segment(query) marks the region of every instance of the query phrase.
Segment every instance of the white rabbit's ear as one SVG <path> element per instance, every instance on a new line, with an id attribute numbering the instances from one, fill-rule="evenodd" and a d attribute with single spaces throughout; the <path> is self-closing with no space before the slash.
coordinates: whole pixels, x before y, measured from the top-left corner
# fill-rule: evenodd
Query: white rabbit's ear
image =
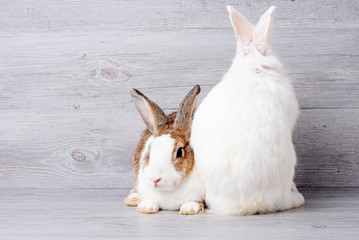
<path id="1" fill-rule="evenodd" d="M 251 42 L 254 28 L 252 24 L 246 19 L 246 17 L 241 14 L 235 9 L 232 6 L 228 5 L 227 8 L 233 28 L 237 36 L 240 40 L 241 42 L 244 46 L 248 46 Z"/>
<path id="2" fill-rule="evenodd" d="M 270 48 L 271 40 L 271 28 L 274 16 L 274 13 L 276 8 L 275 6 L 271 6 L 261 17 L 258 23 L 255 28 L 254 32 L 253 37 L 255 40 L 257 49 L 262 55 L 266 55 L 266 51 Z"/>
<path id="3" fill-rule="evenodd" d="M 181 103 L 176 115 L 176 118 L 174 123 L 175 127 L 178 127 L 186 131 L 186 133 L 189 133 L 190 131 L 192 121 L 196 103 L 196 99 L 201 90 L 199 85 L 196 85 L 187 95 L 183 100 Z"/>
<path id="4" fill-rule="evenodd" d="M 168 124 L 168 120 L 165 114 L 161 108 L 155 103 L 153 102 L 149 99 L 143 94 L 139 91 L 133 88 L 130 92 L 137 109 L 139 112 L 146 125 L 153 135 L 157 136 L 160 134 L 159 129 L 160 126 Z"/>

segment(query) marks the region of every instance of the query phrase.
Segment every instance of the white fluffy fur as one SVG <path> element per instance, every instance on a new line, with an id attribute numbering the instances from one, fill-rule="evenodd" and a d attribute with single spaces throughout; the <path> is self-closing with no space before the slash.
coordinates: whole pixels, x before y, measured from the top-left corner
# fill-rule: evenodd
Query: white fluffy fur
<path id="1" fill-rule="evenodd" d="M 151 136 L 147 141 L 142 155 L 142 159 L 150 147 L 150 158 L 148 166 L 144 167 L 144 161 L 141 159 L 141 164 L 138 177 L 137 191 L 141 202 L 138 208 L 143 208 L 147 206 L 148 210 L 152 209 L 154 205 L 158 205 L 160 209 L 169 210 L 179 210 L 183 204 L 189 201 L 203 201 L 205 192 L 203 184 L 195 167 L 192 171 L 186 178 L 177 172 L 172 162 L 172 153 L 175 141 L 169 134 L 165 134 L 158 137 Z M 162 180 L 157 183 L 158 187 L 155 187 L 154 180 L 159 178 Z"/>
<path id="2" fill-rule="evenodd" d="M 158 189 L 165 190 L 169 191 L 176 187 L 181 181 L 182 176 L 176 170 L 172 162 L 172 154 L 174 147 L 175 139 L 171 138 L 169 134 L 166 134 L 159 137 L 153 138 L 150 149 L 150 158 L 148 166 L 143 169 L 143 164 L 141 165 L 142 169 L 141 169 L 144 176 L 144 180 L 150 188 L 155 186 L 154 180 L 161 179 L 157 184 Z"/>
<path id="3" fill-rule="evenodd" d="M 296 156 L 292 142 L 291 135 L 298 113 L 298 104 L 290 80 L 286 77 L 283 65 L 268 48 L 264 57 L 253 44 L 251 50 L 247 55 L 243 54 L 243 47 L 238 39 L 237 54 L 230 69 L 224 76 L 221 82 L 216 85 L 205 98 L 196 111 L 192 125 L 191 144 L 194 150 L 197 169 L 204 182 L 206 190 L 206 205 L 215 212 L 223 214 L 246 215 L 250 214 L 274 212 L 300 206 L 304 203 L 304 198 L 297 190 L 293 181 Z"/>

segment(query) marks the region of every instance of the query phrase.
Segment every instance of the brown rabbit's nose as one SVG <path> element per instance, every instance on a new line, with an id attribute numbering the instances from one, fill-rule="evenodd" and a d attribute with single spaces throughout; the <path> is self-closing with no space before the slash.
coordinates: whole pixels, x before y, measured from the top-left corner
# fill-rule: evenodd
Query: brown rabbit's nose
<path id="1" fill-rule="evenodd" d="M 158 186 L 157 184 L 161 181 L 161 178 L 157 178 L 155 181 L 154 179 L 155 187 L 159 187 Z"/>

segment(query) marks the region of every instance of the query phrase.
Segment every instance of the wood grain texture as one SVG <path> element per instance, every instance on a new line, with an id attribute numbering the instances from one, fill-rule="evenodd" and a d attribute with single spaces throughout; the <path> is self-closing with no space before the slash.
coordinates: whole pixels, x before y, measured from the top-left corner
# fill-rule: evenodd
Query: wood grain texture
<path id="1" fill-rule="evenodd" d="M 198 99 L 199 103 L 227 70 L 235 53 L 235 40 L 225 8 L 226 3 L 233 5 L 255 22 L 268 6 L 261 1 L 89 1 L 0 1 L 0 188 L 30 188 L 130 188 L 134 179 L 130 164 L 130 159 L 144 125 L 131 100 L 129 93 L 130 88 L 138 88 L 156 102 L 168 112 L 175 110 L 188 91 L 196 84 L 200 84 L 203 89 Z M 270 2 L 278 6 L 276 14 L 274 46 L 287 63 L 300 104 L 303 109 L 294 137 L 299 160 L 296 181 L 301 187 L 359 187 L 359 93 L 359 32 L 358 1 L 344 1 L 339 3 L 333 0 L 323 2 L 306 0 L 293 2 L 288 0 Z"/>
<path id="2" fill-rule="evenodd" d="M 220 238 L 271 239 L 357 239 L 359 232 L 358 226 L 359 222 L 359 212 L 358 191 L 353 196 L 337 196 L 333 198 L 317 199 L 309 199 L 304 207 L 274 214 L 240 217 L 212 215 L 208 213 L 191 216 L 180 216 L 177 211 L 162 211 L 154 215 L 145 215 L 137 212 L 135 208 L 125 206 L 121 201 L 127 192 L 123 190 L 79 189 L 75 191 L 61 190 L 12 190 L 0 195 L 0 239 L 130 239 L 182 239 L 187 238 L 216 239 Z"/>
<path id="3" fill-rule="evenodd" d="M 358 136 L 359 128 L 358 124 L 359 114 L 359 109 L 328 109 L 322 110 L 314 109 L 302 110 L 302 111 L 293 137 L 298 159 L 296 175 L 296 181 L 300 187 L 355 187 L 359 186 L 359 151 Z"/>
<path id="4" fill-rule="evenodd" d="M 9 110 L 62 111 L 58 106 L 61 101 L 68 105 L 79 104 L 80 100 L 87 100 L 81 105 L 106 103 L 102 108 L 112 108 L 117 106 L 132 107 L 128 97 L 129 90 L 133 87 L 144 90 L 158 88 L 174 89 L 179 86 L 191 87 L 198 83 L 205 88 L 199 97 L 199 102 L 212 86 L 218 82 L 227 70 L 235 53 L 235 39 L 232 29 L 185 29 L 166 31 L 125 30 L 118 32 L 102 32 L 88 33 L 84 32 L 68 33 L 20 34 L 10 37 L 0 36 L 0 56 L 4 60 L 0 62 L 1 101 Z M 353 63 L 359 63 L 359 28 L 347 29 L 290 29 L 277 29 L 275 43 L 279 54 L 283 56 L 289 67 L 289 71 L 302 108 L 348 108 L 359 107 L 359 86 L 357 78 L 359 71 Z M 172 97 L 160 96 L 158 101 L 170 107 L 183 96 L 177 94 Z"/>
<path id="5" fill-rule="evenodd" d="M 335 0 L 327 0 L 321 3 L 316 1 L 306 0 L 295 1 L 277 0 L 266 3 L 260 0 L 243 1 L 223 0 L 199 0 L 195 1 L 183 0 L 177 1 L 155 0 L 151 1 L 137 0 L 106 0 L 102 1 L 98 0 L 87 1 L 83 0 L 67 0 L 59 2 L 52 0 L 41 0 L 33 1 L 19 0 L 15 2 L 11 0 L 3 0 L 0 4 L 2 10 L 0 14 L 1 26 L 8 32 L 42 32 L 77 31 L 81 29 L 86 32 L 99 30 L 99 26 L 105 30 L 115 31 L 121 29 L 177 29 L 190 28 L 196 29 L 205 28 L 229 28 L 226 5 L 231 4 L 246 16 L 254 23 L 258 21 L 259 17 L 272 5 L 277 5 L 277 10 L 275 24 L 289 27 L 298 26 L 312 27 L 326 25 L 332 27 L 339 27 L 358 26 L 358 18 L 359 5 L 357 1 L 353 0 L 339 2 Z"/>
<path id="6" fill-rule="evenodd" d="M 130 188 L 134 181 L 131 165 L 131 157 L 141 133 L 145 126 L 133 105 L 132 110 L 125 109 L 78 113 L 73 108 L 74 114 L 46 116 L 39 120 L 39 115 L 29 115 L 19 122 L 19 115 L 7 116 L 7 121 L 2 134 L 8 141 L 1 141 L 0 152 L 1 165 L 0 172 L 0 187 L 6 188 L 13 187 L 22 187 L 39 188 L 43 187 L 62 188 L 69 187 L 76 188 Z M 359 109 L 308 109 L 301 112 L 294 136 L 294 141 L 298 156 L 298 161 L 296 183 L 302 187 L 354 187 L 359 185 L 358 170 L 358 128 Z M 78 156 L 78 160 L 73 157 L 76 152 Z M 168 114 L 172 109 L 164 109 Z M 18 125 L 14 125 L 13 121 L 18 121 Z M 84 154 L 85 158 L 81 157 L 78 153 Z"/>

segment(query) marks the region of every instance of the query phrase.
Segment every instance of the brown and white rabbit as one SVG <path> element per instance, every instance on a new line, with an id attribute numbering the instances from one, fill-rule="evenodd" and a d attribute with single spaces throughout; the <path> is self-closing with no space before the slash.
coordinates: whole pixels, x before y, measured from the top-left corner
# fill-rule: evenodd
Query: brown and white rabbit
<path id="1" fill-rule="evenodd" d="M 196 97 L 201 92 L 198 84 L 187 95 L 179 106 L 178 113 L 174 112 L 166 116 L 163 110 L 157 105 L 136 89 L 132 89 L 130 93 L 139 112 L 147 127 L 142 133 L 142 137 L 138 146 L 133 155 L 132 162 L 133 168 L 136 175 L 136 182 L 134 187 L 124 201 L 128 206 L 137 206 L 137 210 L 142 213 L 157 213 L 159 209 L 168 210 L 180 210 L 180 214 L 191 215 L 203 212 L 204 208 L 203 202 L 205 191 L 202 181 L 196 171 L 193 151 L 189 144 L 191 125 L 196 102 Z"/>

